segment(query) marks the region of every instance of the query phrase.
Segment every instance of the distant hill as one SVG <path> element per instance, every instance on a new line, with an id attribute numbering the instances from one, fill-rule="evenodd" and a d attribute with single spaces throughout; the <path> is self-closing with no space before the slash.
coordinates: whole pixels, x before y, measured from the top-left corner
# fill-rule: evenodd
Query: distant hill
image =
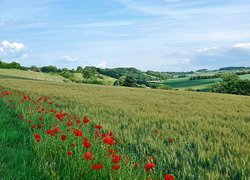
<path id="1" fill-rule="evenodd" d="M 243 79 L 250 79 L 250 67 L 223 67 L 218 70 L 214 70 L 200 69 L 196 71 L 182 72 L 162 72 L 147 70 L 149 71 L 144 72 L 133 67 L 107 68 L 99 68 L 92 66 L 80 67 L 79 65 L 76 69 L 58 68 L 52 65 L 40 67 L 33 66 L 29 67 L 25 67 L 20 64 L 16 62 L 7 63 L 0 60 L 0 76 L 7 76 L 17 78 L 31 79 L 51 81 L 62 82 L 66 82 L 87 83 L 91 84 L 114 85 L 118 86 L 141 87 L 146 87 L 162 89 L 168 89 L 191 90 L 208 91 L 211 89 L 212 85 L 221 80 L 220 76 L 226 73 L 231 73 L 239 75 Z"/>

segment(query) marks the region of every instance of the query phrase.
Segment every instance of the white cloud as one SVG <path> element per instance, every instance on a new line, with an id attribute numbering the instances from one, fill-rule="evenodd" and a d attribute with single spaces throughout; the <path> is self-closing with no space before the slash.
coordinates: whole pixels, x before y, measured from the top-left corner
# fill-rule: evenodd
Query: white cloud
<path id="1" fill-rule="evenodd" d="M 65 55 L 61 57 L 61 60 L 64 62 L 73 63 L 74 62 L 78 62 L 79 59 L 71 56 L 69 55 Z"/>
<path id="2" fill-rule="evenodd" d="M 207 52 L 221 49 L 218 47 L 205 47 L 201 49 L 196 50 L 198 51 L 196 52 L 202 53 L 203 52 Z"/>
<path id="3" fill-rule="evenodd" d="M 19 42 L 10 42 L 6 40 L 5 40 L 1 42 L 0 49 L 0 58 L 7 59 L 19 58 L 24 59 L 27 57 L 28 57 L 27 51 L 28 49 L 23 43 Z"/>
<path id="4" fill-rule="evenodd" d="M 250 49 L 250 43 L 249 42 L 247 43 L 240 43 L 233 46 L 235 48 L 249 49 Z"/>
<path id="5" fill-rule="evenodd" d="M 107 64 L 107 62 L 103 60 L 103 61 L 100 62 L 97 66 L 97 67 L 102 68 L 106 68 Z"/>

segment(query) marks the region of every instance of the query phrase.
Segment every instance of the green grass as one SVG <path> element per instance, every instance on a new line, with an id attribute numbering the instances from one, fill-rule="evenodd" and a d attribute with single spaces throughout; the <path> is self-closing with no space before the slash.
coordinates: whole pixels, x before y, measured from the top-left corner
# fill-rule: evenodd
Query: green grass
<path id="1" fill-rule="evenodd" d="M 27 79 L 40 80 L 44 81 L 61 82 L 68 82 L 71 81 L 59 75 L 53 74 L 51 74 L 39 72 L 28 71 L 15 69 L 0 69 L 0 75 L 4 77 L 9 77 L 23 79 Z"/>
<path id="2" fill-rule="evenodd" d="M 249 79 L 250 81 L 250 74 L 245 74 L 247 75 L 240 75 L 240 78 L 243 79 Z"/>
<path id="3" fill-rule="evenodd" d="M 173 88 L 178 89 L 184 89 L 188 88 L 199 89 L 203 89 L 208 88 L 216 82 L 221 80 L 219 78 L 209 79 L 192 80 L 189 80 L 189 78 L 180 78 L 178 79 L 171 79 L 164 82 L 164 84 L 165 84 Z"/>
<path id="4" fill-rule="evenodd" d="M 156 160 L 158 167 L 156 175 L 150 173 L 149 176 L 159 178 L 162 174 L 169 173 L 174 174 L 177 179 L 249 179 L 250 175 L 249 163 L 250 145 L 249 140 L 250 124 L 250 97 L 221 94 L 158 90 L 129 88 L 120 87 L 74 84 L 68 84 L 49 82 L 41 82 L 29 80 L 0 79 L 1 86 L 24 92 L 36 97 L 43 96 L 60 97 L 58 103 L 61 110 L 82 116 L 86 115 L 96 124 L 102 124 L 106 130 L 113 130 L 124 148 L 124 154 L 129 154 L 135 159 L 140 160 L 141 164 L 140 168 L 144 170 L 144 164 L 149 156 L 153 156 Z M 168 143 L 168 138 L 174 138 L 175 142 L 171 144 Z M 129 179 L 122 170 L 123 179 Z M 56 171 L 60 178 L 60 169 Z M 80 170 L 84 164 L 80 164 Z M 42 143 L 40 149 L 43 149 Z"/>
<path id="5" fill-rule="evenodd" d="M 46 179 L 44 175 L 40 171 L 39 162 L 40 160 L 36 156 L 30 134 L 27 128 L 24 127 L 19 119 L 16 114 L 13 114 L 13 112 L 6 108 L 6 104 L 4 104 L 0 98 L 0 112 L 1 110 L 0 117 L 0 153 L 1 151 L 0 160 L 0 179 L 6 179 L 4 180 L 13 179 Z"/>

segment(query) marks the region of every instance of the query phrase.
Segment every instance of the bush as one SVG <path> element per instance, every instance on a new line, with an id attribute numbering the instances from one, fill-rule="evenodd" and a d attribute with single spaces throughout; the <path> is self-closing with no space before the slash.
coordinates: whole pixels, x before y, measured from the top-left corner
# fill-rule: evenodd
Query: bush
<path id="1" fill-rule="evenodd" d="M 226 74 L 222 76 L 223 81 L 222 82 L 218 82 L 213 86 L 212 91 L 212 92 L 221 93 L 235 94 L 242 95 L 250 95 L 250 81 L 248 80 L 242 80 L 235 74 Z"/>

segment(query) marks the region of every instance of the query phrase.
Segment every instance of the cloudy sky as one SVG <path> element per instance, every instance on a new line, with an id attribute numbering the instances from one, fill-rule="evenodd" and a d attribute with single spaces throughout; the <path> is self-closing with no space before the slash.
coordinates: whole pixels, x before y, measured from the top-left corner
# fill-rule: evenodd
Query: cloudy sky
<path id="1" fill-rule="evenodd" d="M 244 0 L 38 0 L 0 0 L 0 59 L 7 61 L 15 60 L 25 65 L 35 65 L 40 66 L 52 64 L 61 67 L 70 67 L 92 65 L 102 67 L 135 67 L 142 70 L 181 71 L 194 70 L 204 68 L 213 69 L 228 66 L 250 66 L 250 0 Z"/>

